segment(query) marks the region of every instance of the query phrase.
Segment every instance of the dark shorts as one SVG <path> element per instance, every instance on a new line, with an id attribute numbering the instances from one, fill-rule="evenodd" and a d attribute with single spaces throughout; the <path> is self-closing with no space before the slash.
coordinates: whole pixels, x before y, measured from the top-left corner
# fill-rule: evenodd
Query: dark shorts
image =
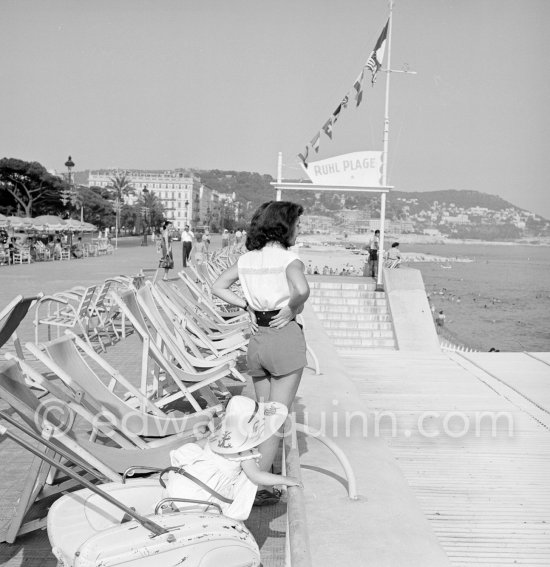
<path id="1" fill-rule="evenodd" d="M 269 327 L 259 327 L 257 333 L 251 336 L 248 347 L 247 360 L 249 373 L 252 377 L 281 376 L 294 372 L 305 367 L 307 363 L 305 338 L 301 327 L 296 321 L 292 321 L 279 330 Z"/>

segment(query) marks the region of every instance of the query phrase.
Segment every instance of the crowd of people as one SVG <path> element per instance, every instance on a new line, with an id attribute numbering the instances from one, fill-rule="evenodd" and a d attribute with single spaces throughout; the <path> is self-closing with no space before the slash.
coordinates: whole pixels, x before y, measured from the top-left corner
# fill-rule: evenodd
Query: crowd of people
<path id="1" fill-rule="evenodd" d="M 185 225 L 181 232 L 182 250 L 182 267 L 187 268 L 190 262 L 199 267 L 208 261 L 211 251 L 211 242 L 212 238 L 209 229 L 205 228 L 203 232 L 194 232 L 189 225 Z M 163 224 L 155 233 L 156 250 L 160 256 L 159 267 L 165 270 L 163 279 L 168 279 L 169 270 L 174 267 L 174 261 L 172 243 L 172 222 L 167 220 Z M 244 230 L 231 231 L 224 229 L 221 235 L 221 247 L 226 248 L 233 253 L 237 253 L 242 251 L 248 233 Z"/>
<path id="2" fill-rule="evenodd" d="M 34 262 L 44 260 L 62 260 L 64 252 L 72 258 L 78 259 L 84 257 L 84 245 L 81 236 L 72 239 L 66 234 L 38 236 L 23 235 L 10 237 L 6 234 L 0 234 L 0 264 L 13 264 L 18 254 L 28 254 L 28 258 L 30 262 Z"/>

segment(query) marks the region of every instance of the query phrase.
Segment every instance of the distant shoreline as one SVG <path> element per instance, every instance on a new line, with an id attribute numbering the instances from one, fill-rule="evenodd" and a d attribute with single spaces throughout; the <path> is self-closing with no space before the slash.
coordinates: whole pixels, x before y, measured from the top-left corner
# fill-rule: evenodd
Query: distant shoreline
<path id="1" fill-rule="evenodd" d="M 399 244 L 456 245 L 522 246 L 545 247 L 550 247 L 550 238 L 522 240 L 500 241 L 491 241 L 472 239 L 459 239 L 443 238 L 434 236 L 411 234 L 397 234 L 385 233 L 385 241 L 399 241 Z M 299 241 L 321 245 L 325 242 L 338 242 L 342 244 L 349 243 L 364 245 L 371 239 L 372 234 L 350 234 L 345 240 L 342 235 L 338 233 L 332 233 L 328 234 L 308 234 L 300 235 Z"/>

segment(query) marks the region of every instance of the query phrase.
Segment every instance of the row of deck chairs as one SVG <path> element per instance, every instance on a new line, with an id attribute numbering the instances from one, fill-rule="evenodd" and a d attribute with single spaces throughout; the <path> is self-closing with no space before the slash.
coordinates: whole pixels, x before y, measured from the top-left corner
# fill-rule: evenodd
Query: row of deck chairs
<path id="1" fill-rule="evenodd" d="M 46 451 L 87 478 L 98 482 L 121 481 L 128 468 L 159 470 L 170 465 L 169 452 L 184 443 L 205 436 L 229 396 L 225 380 L 245 381 L 237 366 L 237 360 L 247 346 L 248 315 L 241 311 L 231 312 L 218 305 L 204 289 L 204 276 L 181 272 L 179 283 L 152 280 L 143 276 L 112 278 L 96 286 L 77 288 L 49 296 L 38 295 L 32 298 L 17 298 L 0 315 L 0 349 L 11 336 L 16 347 L 5 355 L 7 362 L 0 365 L 0 397 L 10 408 L 0 412 L 0 417 L 39 443 L 42 438 L 49 441 Z M 45 526 L 44 512 L 35 517 L 34 503 L 45 506 L 62 492 L 77 488 L 75 482 L 60 475 L 54 468 L 37 459 L 30 468 L 22 494 L 9 525 L 0 535 L 0 541 L 12 542 L 19 535 Z M 132 352 L 126 353 L 138 362 L 138 376 L 128 374 L 108 360 L 113 344 L 122 349 L 127 341 L 132 341 Z M 22 318 L 34 307 L 35 341 L 22 345 L 15 333 Z M 213 269 L 219 269 L 219 263 L 213 263 Z"/>

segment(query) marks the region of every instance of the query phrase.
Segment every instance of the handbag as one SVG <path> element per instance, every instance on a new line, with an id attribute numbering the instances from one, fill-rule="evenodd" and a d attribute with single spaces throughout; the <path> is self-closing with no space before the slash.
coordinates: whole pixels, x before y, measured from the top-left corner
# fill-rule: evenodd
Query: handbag
<path id="1" fill-rule="evenodd" d="M 170 269 L 174 267 L 174 262 L 172 257 L 170 254 L 166 254 L 159 262 L 159 268 Z"/>

